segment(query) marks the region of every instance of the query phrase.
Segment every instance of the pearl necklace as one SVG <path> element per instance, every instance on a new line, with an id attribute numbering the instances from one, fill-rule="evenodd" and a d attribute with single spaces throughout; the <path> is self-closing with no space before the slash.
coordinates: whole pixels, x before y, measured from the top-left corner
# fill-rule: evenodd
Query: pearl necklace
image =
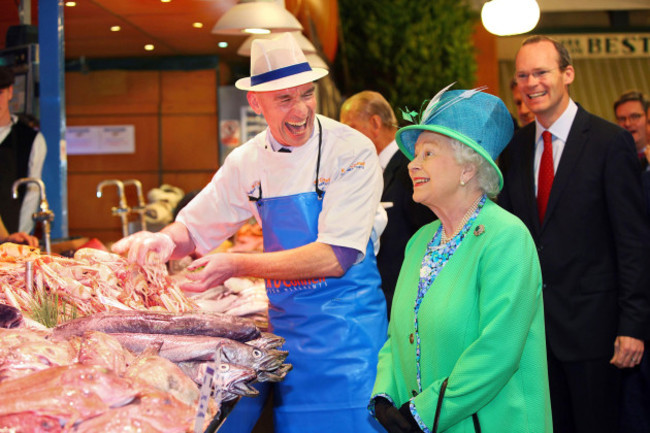
<path id="1" fill-rule="evenodd" d="M 480 201 L 483 195 L 481 194 L 473 203 L 467 211 L 462 219 L 460 224 L 457 229 L 451 236 L 447 236 L 447 234 L 444 226 L 443 225 L 441 237 L 440 244 L 445 244 L 449 242 L 453 238 L 463 229 L 474 212 L 477 208 Z"/>

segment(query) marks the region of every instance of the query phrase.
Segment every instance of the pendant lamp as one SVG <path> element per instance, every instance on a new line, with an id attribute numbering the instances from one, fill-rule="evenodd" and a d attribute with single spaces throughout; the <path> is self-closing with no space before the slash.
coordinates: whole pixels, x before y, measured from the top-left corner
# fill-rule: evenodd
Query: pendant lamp
<path id="1" fill-rule="evenodd" d="M 236 35 L 245 33 L 256 34 L 265 34 L 276 32 L 301 31 L 303 28 L 299 21 L 284 7 L 284 0 L 240 0 L 237 4 L 229 9 L 217 22 L 210 31 L 214 34 Z"/>
<path id="2" fill-rule="evenodd" d="M 528 32 L 536 26 L 540 17 L 540 9 L 536 0 L 491 0 L 484 3 L 481 13 L 482 21 L 484 26 L 490 33 L 501 36 L 514 35 Z"/>

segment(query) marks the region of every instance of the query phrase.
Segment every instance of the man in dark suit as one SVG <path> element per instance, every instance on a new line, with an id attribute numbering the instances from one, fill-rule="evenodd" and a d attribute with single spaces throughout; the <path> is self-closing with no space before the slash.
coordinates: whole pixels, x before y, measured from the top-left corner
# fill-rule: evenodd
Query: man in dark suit
<path id="1" fill-rule="evenodd" d="M 526 104 L 535 115 L 536 121 L 518 131 L 511 142 L 512 160 L 499 201 L 501 205 L 522 219 L 529 229 L 538 248 L 543 277 L 549 375 L 554 431 L 563 433 L 582 432 L 618 432 L 618 410 L 621 369 L 638 365 L 644 353 L 644 340 L 650 336 L 650 250 L 650 228 L 644 213 L 640 174 L 634 144 L 631 135 L 619 127 L 587 112 L 569 97 L 569 88 L 575 73 L 566 48 L 549 38 L 534 35 L 524 41 L 516 57 L 516 78 Z"/>
<path id="2" fill-rule="evenodd" d="M 383 170 L 384 187 L 381 200 L 386 210 L 388 217 L 387 226 L 380 238 L 380 248 L 377 258 L 377 264 L 382 280 L 382 288 L 386 297 L 389 317 L 395 287 L 404 256 L 404 249 L 409 239 L 421 226 L 434 220 L 436 216 L 426 207 L 413 201 L 413 185 L 408 170 L 409 160 L 399 150 L 394 138 L 397 129 L 397 121 L 390 105 L 381 94 L 371 91 L 364 91 L 354 95 L 346 100 L 341 108 L 340 121 L 361 132 L 372 140 L 379 156 L 380 164 Z"/>
<path id="3" fill-rule="evenodd" d="M 646 113 L 649 107 L 648 102 L 640 91 L 631 90 L 624 93 L 615 101 L 613 106 L 617 124 L 628 131 L 633 137 L 642 171 L 648 168 L 648 161 L 645 153 L 645 149 L 648 144 L 647 131 L 647 127 L 648 121 Z"/>

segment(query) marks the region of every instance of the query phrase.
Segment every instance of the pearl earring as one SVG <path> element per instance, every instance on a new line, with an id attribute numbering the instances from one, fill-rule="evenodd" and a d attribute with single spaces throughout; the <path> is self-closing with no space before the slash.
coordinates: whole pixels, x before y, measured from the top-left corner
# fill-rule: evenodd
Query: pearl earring
<path id="1" fill-rule="evenodd" d="M 461 186 L 465 186 L 465 182 L 462 180 L 461 179 L 460 184 Z"/>

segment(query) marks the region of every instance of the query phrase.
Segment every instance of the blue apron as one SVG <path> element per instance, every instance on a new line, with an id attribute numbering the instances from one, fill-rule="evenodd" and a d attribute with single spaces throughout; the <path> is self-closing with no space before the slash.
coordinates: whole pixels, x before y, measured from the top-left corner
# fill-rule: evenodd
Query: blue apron
<path id="1" fill-rule="evenodd" d="M 294 366 L 282 382 L 273 384 L 274 428 L 275 433 L 299 433 L 334 431 L 338 433 L 382 432 L 382 427 L 368 414 L 367 407 L 376 375 L 377 356 L 386 338 L 387 327 L 385 299 L 380 287 L 381 282 L 372 243 L 368 241 L 364 261 L 350 267 L 342 277 L 299 280 L 266 280 L 266 287 L 270 303 L 269 316 L 272 332 L 286 338 L 284 348 L 290 352 L 287 361 Z M 263 229 L 265 252 L 287 250 L 308 244 L 317 240 L 319 215 L 322 209 L 322 193 L 316 184 L 316 191 L 288 196 L 265 198 L 256 199 Z M 260 384 L 261 396 L 253 398 L 242 398 L 219 431 L 245 432 L 252 429 L 262 409 L 271 384 Z"/>

